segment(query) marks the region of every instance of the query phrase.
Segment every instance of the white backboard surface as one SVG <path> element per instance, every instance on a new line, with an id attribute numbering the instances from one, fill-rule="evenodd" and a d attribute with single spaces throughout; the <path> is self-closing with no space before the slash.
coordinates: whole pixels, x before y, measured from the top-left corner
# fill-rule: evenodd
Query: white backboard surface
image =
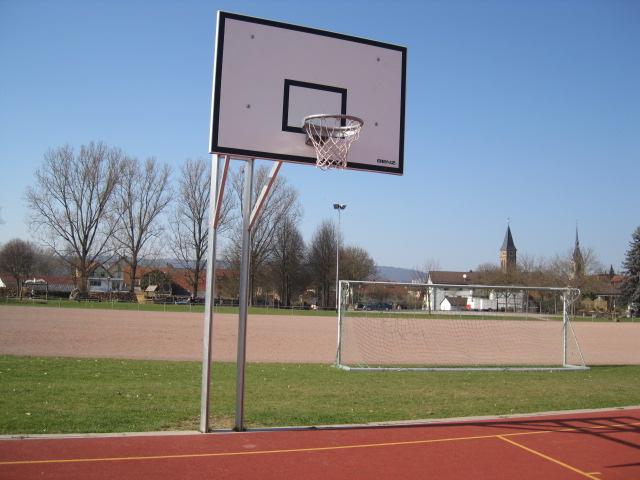
<path id="1" fill-rule="evenodd" d="M 305 143 L 305 135 L 301 128 L 304 115 L 346 113 L 362 118 L 364 125 L 359 140 L 351 146 L 347 168 L 396 174 L 403 174 L 406 73 L 406 48 L 362 38 L 224 12 L 218 12 L 218 17 L 212 105 L 210 153 L 315 164 L 315 150 Z"/>

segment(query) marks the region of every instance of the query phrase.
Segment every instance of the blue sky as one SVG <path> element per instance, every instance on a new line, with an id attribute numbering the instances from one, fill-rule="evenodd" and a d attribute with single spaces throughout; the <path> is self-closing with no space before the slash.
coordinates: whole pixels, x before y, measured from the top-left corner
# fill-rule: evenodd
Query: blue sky
<path id="1" fill-rule="evenodd" d="M 301 228 L 307 240 L 322 219 L 334 217 L 333 202 L 347 203 L 342 225 L 346 241 L 366 248 L 380 265 L 412 267 L 434 257 L 443 269 L 472 269 L 482 262 L 496 262 L 509 216 L 518 252 L 541 257 L 566 252 L 572 245 L 577 220 L 583 245 L 594 249 L 602 263 L 619 268 L 633 230 L 640 224 L 640 189 L 637 184 L 640 161 L 640 3 L 633 1 L 349 1 L 343 2 L 257 1 L 0 1 L 0 217 L 0 243 L 16 236 L 28 238 L 23 194 L 48 147 L 102 140 L 140 158 L 153 156 L 178 168 L 184 159 L 207 155 L 216 10 L 223 10 L 361 36 L 408 47 L 408 65 L 405 171 L 404 177 L 358 172 L 322 172 L 312 167 L 286 164 L 280 173 L 299 190 L 304 213 Z"/>

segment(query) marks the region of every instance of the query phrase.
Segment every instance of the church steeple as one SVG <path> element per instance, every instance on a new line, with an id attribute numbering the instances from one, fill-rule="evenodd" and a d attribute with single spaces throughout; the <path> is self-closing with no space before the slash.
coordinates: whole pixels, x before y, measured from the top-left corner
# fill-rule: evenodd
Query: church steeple
<path id="1" fill-rule="evenodd" d="M 572 278 L 577 279 L 583 276 L 585 268 L 584 264 L 584 260 L 583 256 L 581 252 L 577 226 L 576 224 L 575 243 L 571 261 L 572 267 Z"/>
<path id="2" fill-rule="evenodd" d="M 508 222 L 507 228 L 501 249 L 500 250 L 500 258 L 501 268 L 503 272 L 507 273 L 507 272 L 515 270 L 517 257 L 517 250 L 514 243 L 509 223 Z"/>

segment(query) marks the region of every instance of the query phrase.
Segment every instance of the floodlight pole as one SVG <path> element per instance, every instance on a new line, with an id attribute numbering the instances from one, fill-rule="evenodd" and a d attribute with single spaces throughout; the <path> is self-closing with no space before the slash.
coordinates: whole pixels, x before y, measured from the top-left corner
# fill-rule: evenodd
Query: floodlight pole
<path id="1" fill-rule="evenodd" d="M 341 212 L 348 206 L 345 204 L 334 203 L 333 207 L 338 213 L 338 225 L 336 239 L 336 288 L 336 309 L 338 309 L 339 297 L 339 264 L 340 242 L 340 234 L 341 216 Z"/>

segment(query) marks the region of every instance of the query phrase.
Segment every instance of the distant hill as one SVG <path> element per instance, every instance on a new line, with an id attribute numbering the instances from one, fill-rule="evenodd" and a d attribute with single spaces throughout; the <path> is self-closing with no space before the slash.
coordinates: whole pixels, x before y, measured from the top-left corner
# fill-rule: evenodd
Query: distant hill
<path id="1" fill-rule="evenodd" d="M 415 270 L 411 269 L 387 266 L 377 266 L 378 276 L 377 280 L 386 281 L 401 282 L 408 283 L 415 279 L 417 275 Z"/>

